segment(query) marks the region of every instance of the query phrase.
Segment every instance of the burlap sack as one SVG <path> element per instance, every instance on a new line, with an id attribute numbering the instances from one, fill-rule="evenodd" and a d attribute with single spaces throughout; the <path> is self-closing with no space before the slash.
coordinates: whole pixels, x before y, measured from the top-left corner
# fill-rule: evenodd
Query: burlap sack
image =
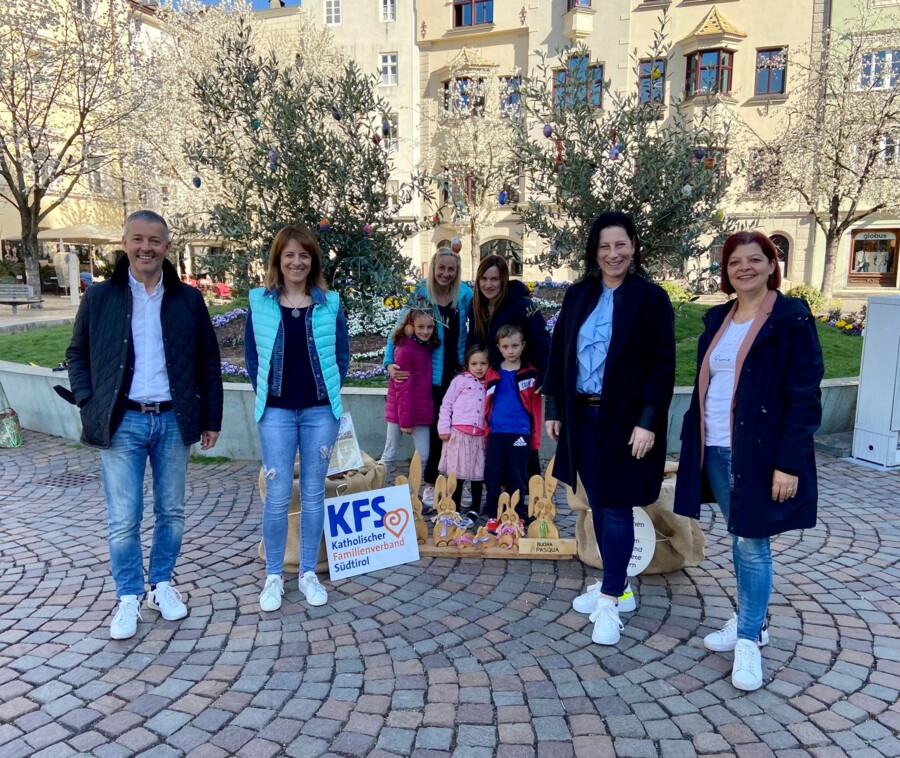
<path id="1" fill-rule="evenodd" d="M 687 566 L 695 566 L 701 564 L 705 554 L 705 538 L 697 520 L 676 515 L 673 511 L 675 484 L 678 464 L 667 462 L 659 501 L 645 508 L 651 519 L 657 534 L 657 541 L 653 559 L 643 573 L 648 574 L 668 573 Z M 602 561 L 600 557 L 593 525 L 593 517 L 579 480 L 578 493 L 566 486 L 568 504 L 577 512 L 576 532 L 577 554 L 582 562 L 595 568 L 602 568 Z"/>
<path id="2" fill-rule="evenodd" d="M 363 450 L 362 455 L 364 467 L 326 478 L 326 499 L 349 493 L 355 493 L 378 489 L 384 486 L 386 475 L 384 463 L 375 461 Z M 301 507 L 299 489 L 299 461 L 294 465 L 294 479 L 292 496 L 288 511 L 288 531 L 284 567 L 286 571 L 299 571 L 300 521 Z M 327 570 L 327 557 L 323 537 L 320 544 L 317 570 Z M 266 490 L 266 481 L 261 468 L 259 478 L 260 496 L 264 503 Z M 258 547 L 258 555 L 265 562 L 265 548 L 262 539 Z"/>

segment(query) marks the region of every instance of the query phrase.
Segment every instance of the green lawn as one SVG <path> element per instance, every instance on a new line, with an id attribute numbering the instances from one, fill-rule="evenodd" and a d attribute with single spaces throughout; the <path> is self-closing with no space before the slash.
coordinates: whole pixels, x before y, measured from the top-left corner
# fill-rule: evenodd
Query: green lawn
<path id="1" fill-rule="evenodd" d="M 54 367 L 63 361 L 72 331 L 69 325 L 0 336 L 0 359 L 20 363 L 30 363 L 45 367 Z M 703 328 L 701 318 L 707 306 L 687 303 L 676 308 L 676 385 L 689 387 L 694 382 L 697 339 Z M 863 339 L 845 335 L 821 323 L 817 323 L 818 330 L 825 358 L 825 378 L 834 378 L 859 375 Z M 386 380 L 383 376 L 371 380 L 349 381 L 349 386 L 386 387 Z M 214 315 L 226 312 L 240 306 L 234 303 L 224 306 L 214 306 L 209 311 Z"/>

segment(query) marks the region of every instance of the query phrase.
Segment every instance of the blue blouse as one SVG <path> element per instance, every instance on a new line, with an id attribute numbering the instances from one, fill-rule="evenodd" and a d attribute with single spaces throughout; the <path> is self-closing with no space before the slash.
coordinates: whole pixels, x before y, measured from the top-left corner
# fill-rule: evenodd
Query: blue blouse
<path id="1" fill-rule="evenodd" d="M 613 309 L 613 298 L 615 290 L 603 287 L 600 299 L 596 307 L 579 328 L 577 342 L 577 352 L 578 366 L 576 388 L 577 393 L 600 394 L 602 390 L 604 369 L 612 333 Z"/>

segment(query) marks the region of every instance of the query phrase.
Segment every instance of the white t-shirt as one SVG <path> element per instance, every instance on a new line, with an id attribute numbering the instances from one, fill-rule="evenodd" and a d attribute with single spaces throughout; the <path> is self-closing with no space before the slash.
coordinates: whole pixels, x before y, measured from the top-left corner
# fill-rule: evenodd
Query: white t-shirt
<path id="1" fill-rule="evenodd" d="M 710 355 L 710 381 L 705 399 L 704 430 L 704 444 L 708 446 L 731 447 L 731 431 L 730 427 L 736 362 L 738 352 L 752 324 L 752 320 L 738 325 L 732 321 Z"/>

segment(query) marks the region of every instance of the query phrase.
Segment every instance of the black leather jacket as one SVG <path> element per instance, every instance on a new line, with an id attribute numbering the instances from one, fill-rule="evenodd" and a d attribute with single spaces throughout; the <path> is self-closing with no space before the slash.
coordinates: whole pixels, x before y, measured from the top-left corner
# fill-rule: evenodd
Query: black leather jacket
<path id="1" fill-rule="evenodd" d="M 109 280 L 87 289 L 76 319 L 73 336 L 66 354 L 74 403 L 81 409 L 83 443 L 93 447 L 108 448 L 113 433 L 121 421 L 134 372 L 134 353 L 131 328 L 132 298 L 128 278 L 128 258 L 122 257 Z M 197 290 L 182 283 L 171 263 L 164 261 L 162 271 L 165 290 L 161 308 L 161 323 L 170 389 L 178 426 L 185 446 L 197 442 L 203 431 L 219 431 L 221 427 L 223 400 L 220 357 L 217 340 L 205 303 Z"/>

